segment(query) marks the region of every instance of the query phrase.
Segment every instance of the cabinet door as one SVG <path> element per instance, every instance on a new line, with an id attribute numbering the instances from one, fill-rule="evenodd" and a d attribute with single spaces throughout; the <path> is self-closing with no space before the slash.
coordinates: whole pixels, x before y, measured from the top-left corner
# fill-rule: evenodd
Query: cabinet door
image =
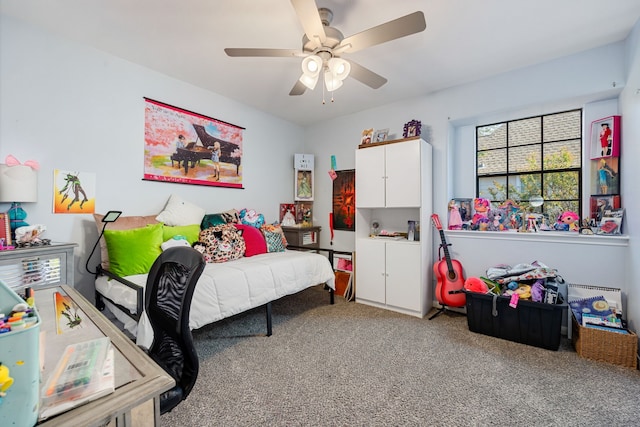
<path id="1" fill-rule="evenodd" d="M 385 146 L 386 150 L 385 156 L 386 194 L 386 207 L 419 207 L 421 204 L 421 165 L 420 140 L 415 140 L 396 144 L 392 144 Z"/>
<path id="2" fill-rule="evenodd" d="M 378 241 L 370 239 L 358 239 L 356 242 L 356 251 L 357 255 L 356 262 L 356 300 L 361 299 L 384 304 L 385 302 L 385 242 Z"/>
<path id="3" fill-rule="evenodd" d="M 384 146 L 379 147 L 372 147 L 356 150 L 355 160 L 356 174 L 356 207 L 385 207 L 385 181 Z"/>
<path id="4" fill-rule="evenodd" d="M 386 304 L 391 306 L 421 312 L 421 296 L 422 287 L 427 286 L 427 283 L 421 283 L 421 268 L 420 245 L 403 242 L 386 242 Z"/>

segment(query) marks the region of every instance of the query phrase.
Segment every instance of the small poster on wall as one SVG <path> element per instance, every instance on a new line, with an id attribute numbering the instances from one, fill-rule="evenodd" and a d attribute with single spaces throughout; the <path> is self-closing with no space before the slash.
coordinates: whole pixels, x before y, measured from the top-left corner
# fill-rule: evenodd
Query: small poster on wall
<path id="1" fill-rule="evenodd" d="M 96 177 L 94 173 L 74 171 L 54 170 L 54 182 L 53 213 L 87 214 L 91 214 L 95 212 L 95 189 Z"/>
<path id="2" fill-rule="evenodd" d="M 233 188 L 243 188 L 242 177 L 243 132 L 244 128 L 190 111 L 149 99 L 145 97 L 144 166 L 144 180 Z"/>
<path id="3" fill-rule="evenodd" d="M 601 158 L 602 157 L 618 157 L 620 154 L 620 122 L 621 116 L 611 116 L 605 118 L 599 119 L 592 122 L 591 127 L 591 159 Z"/>
<path id="4" fill-rule="evenodd" d="M 313 183 L 314 175 L 314 170 L 305 170 L 295 169 L 295 194 L 294 201 L 313 201 L 314 195 L 314 187 Z"/>
<path id="5" fill-rule="evenodd" d="M 341 171 L 336 171 L 337 176 L 333 183 L 333 228 L 336 230 L 355 231 L 355 170 L 345 170 Z"/>

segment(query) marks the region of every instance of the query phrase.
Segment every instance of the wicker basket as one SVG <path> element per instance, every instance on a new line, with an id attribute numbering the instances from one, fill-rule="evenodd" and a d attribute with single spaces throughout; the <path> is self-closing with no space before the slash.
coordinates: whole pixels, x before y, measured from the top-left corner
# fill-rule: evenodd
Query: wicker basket
<path id="1" fill-rule="evenodd" d="M 630 331 L 628 335 L 580 326 L 573 317 L 572 339 L 573 345 L 579 356 L 593 360 L 601 361 L 632 368 L 637 368 L 637 348 L 638 338 L 636 334 Z"/>

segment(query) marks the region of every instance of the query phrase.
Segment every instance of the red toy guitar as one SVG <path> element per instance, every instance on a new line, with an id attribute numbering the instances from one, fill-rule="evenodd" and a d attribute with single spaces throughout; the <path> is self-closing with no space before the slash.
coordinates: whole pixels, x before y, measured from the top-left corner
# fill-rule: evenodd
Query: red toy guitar
<path id="1" fill-rule="evenodd" d="M 457 307 L 461 307 L 466 305 L 466 296 L 462 291 L 465 280 L 461 263 L 457 260 L 452 260 L 449 253 L 448 248 L 443 229 L 437 214 L 432 214 L 431 219 L 434 226 L 439 231 L 441 240 L 441 246 L 444 252 L 445 260 L 440 260 L 434 264 L 434 272 L 438 280 L 436 288 L 436 297 L 439 303 L 444 306 Z"/>

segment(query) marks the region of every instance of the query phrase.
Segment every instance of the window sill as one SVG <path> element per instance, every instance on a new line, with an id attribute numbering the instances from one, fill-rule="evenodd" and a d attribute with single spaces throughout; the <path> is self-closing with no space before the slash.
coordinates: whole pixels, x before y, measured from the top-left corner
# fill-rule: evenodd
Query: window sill
<path id="1" fill-rule="evenodd" d="M 527 242 L 569 243 L 583 245 L 612 246 L 629 246 L 629 235 L 582 235 L 575 232 L 551 231 L 545 231 L 534 233 L 507 231 L 479 231 L 457 230 L 446 230 L 447 236 L 456 238 L 484 240 L 497 240 Z"/>

